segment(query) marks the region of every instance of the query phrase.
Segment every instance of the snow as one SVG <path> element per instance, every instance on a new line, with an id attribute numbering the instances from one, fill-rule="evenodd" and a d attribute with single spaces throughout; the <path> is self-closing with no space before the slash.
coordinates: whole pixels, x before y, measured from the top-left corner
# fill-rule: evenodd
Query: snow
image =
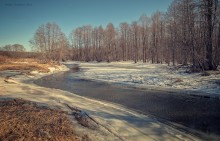
<path id="1" fill-rule="evenodd" d="M 186 92 L 202 92 L 208 94 L 220 94 L 220 71 L 213 71 L 207 72 L 211 75 L 207 76 L 202 76 L 202 73 L 187 73 L 187 68 L 182 68 L 176 69 L 175 67 L 164 64 L 137 63 L 129 62 L 119 62 L 105 63 L 101 63 L 91 62 L 93 63 L 73 62 L 79 64 L 82 69 L 82 73 L 78 74 L 81 78 L 95 80 L 109 82 L 122 85 L 136 87 L 152 89 L 169 90 L 182 90 Z"/>
<path id="2" fill-rule="evenodd" d="M 44 74 L 33 72 L 36 75 L 33 77 L 28 77 L 28 75 L 19 75 L 9 78 L 17 83 L 8 83 L 4 82 L 5 76 L 19 74 L 19 72 L 15 72 L 7 71 L 0 72 L 0 99 L 9 98 L 20 98 L 44 104 L 61 109 L 69 113 L 73 112 L 62 103 L 65 103 L 73 107 L 76 107 L 86 112 L 101 124 L 108 128 L 109 130 L 102 128 L 95 130 L 89 129 L 78 124 L 76 120 L 72 116 L 71 118 L 77 135 L 82 135 L 86 134 L 93 140 L 101 141 L 110 140 L 122 140 L 117 137 L 119 136 L 123 140 L 130 141 L 136 140 L 141 141 L 150 140 L 148 141 L 163 140 L 168 141 L 172 140 L 176 141 L 181 140 L 198 140 L 198 138 L 192 136 L 187 134 L 167 125 L 160 122 L 155 119 L 150 117 L 127 109 L 119 105 L 114 104 L 90 99 L 76 95 L 72 93 L 56 89 L 46 88 L 35 85 L 33 81 L 43 76 L 49 75 L 52 73 L 69 70 L 63 66 L 50 73 Z M 118 71 L 122 71 L 119 68 Z M 103 71 L 108 71 L 108 69 L 106 70 Z"/>
<path id="3" fill-rule="evenodd" d="M 69 70 L 64 67 L 60 67 L 59 69 L 47 74 L 42 74 L 34 71 L 35 77 L 29 77 L 26 75 L 18 75 L 12 78 L 14 80 L 18 83 L 5 83 L 4 78 L 8 75 L 19 74 L 19 72 L 5 71 L 0 73 L 0 93 L 1 97 L 14 98 L 20 98 L 50 105 L 58 107 L 66 111 L 71 112 L 71 111 L 61 103 L 66 103 L 74 107 L 76 107 L 90 114 L 95 120 L 109 128 L 113 132 L 121 137 L 125 140 L 136 140 L 138 141 L 147 140 L 199 140 L 197 138 L 175 129 L 154 119 L 149 116 L 138 113 L 127 109 L 119 105 L 114 104 L 90 99 L 76 95 L 72 93 L 56 89 L 44 88 L 33 84 L 32 81 L 44 76 L 54 73 Z M 148 88 L 150 87 L 157 88 L 188 89 L 196 88 L 196 90 L 215 92 L 219 92 L 219 84 L 213 82 L 219 82 L 219 73 L 212 71 L 210 76 L 202 77 L 200 73 L 190 74 L 185 73 L 185 69 L 177 70 L 173 70 L 173 68 L 166 65 L 157 64 L 157 65 L 139 63 L 135 64 L 131 62 L 95 63 L 96 62 L 91 63 L 71 62 L 79 64 L 82 69 L 82 72 L 78 73 L 79 77 L 85 77 L 83 78 L 116 83 L 124 85 Z M 106 131 L 100 132 L 82 127 L 78 124 L 75 124 L 77 134 L 82 134 L 86 133 L 95 140 L 119 140 L 119 139 Z M 211 90 L 206 89 L 208 86 Z"/>
<path id="4" fill-rule="evenodd" d="M 89 129 L 80 125 L 73 119 L 74 128 L 77 135 L 82 135 L 86 134 L 93 140 L 101 141 L 110 140 L 120 140 L 118 136 L 122 138 L 122 140 L 130 141 L 136 140 L 139 141 L 143 141 L 147 140 L 151 141 L 160 140 L 168 141 L 173 140 L 173 141 L 184 140 L 200 140 L 196 138 L 167 125 L 160 122 L 155 119 L 148 116 L 127 109 L 119 105 L 114 104 L 95 100 L 76 95 L 72 93 L 56 89 L 46 88 L 38 86 L 32 83 L 32 81 L 42 76 L 43 75 L 37 74 L 40 75 L 33 78 L 30 78 L 24 75 L 19 75 L 13 78 L 17 83 L 4 83 L 4 77 L 0 76 L 0 99 L 9 98 L 20 98 L 40 103 L 59 108 L 69 113 L 73 112 L 63 104 L 65 103 L 73 107 L 76 107 L 84 111 L 101 124 L 108 128 L 108 130 L 102 128 L 95 130 Z M 23 80 L 26 80 L 29 79 L 29 83 L 23 83 Z"/>

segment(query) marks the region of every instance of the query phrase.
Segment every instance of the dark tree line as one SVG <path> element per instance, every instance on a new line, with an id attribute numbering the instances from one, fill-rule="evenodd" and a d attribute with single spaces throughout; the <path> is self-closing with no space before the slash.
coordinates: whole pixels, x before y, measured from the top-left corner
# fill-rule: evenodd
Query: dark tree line
<path id="1" fill-rule="evenodd" d="M 135 63 L 139 61 L 155 63 L 166 63 L 170 65 L 183 64 L 183 65 L 192 64 L 193 71 L 200 70 L 215 70 L 219 64 L 220 60 L 220 5 L 218 0 L 174 0 L 171 4 L 166 12 L 156 11 L 150 18 L 146 15 L 142 15 L 140 19 L 129 24 L 125 22 L 121 23 L 117 28 L 110 22 L 104 29 L 102 26 L 94 27 L 87 25 L 74 29 L 71 33 L 68 41 L 57 25 L 42 25 L 37 31 L 31 43 L 39 51 L 47 52 L 49 54 L 55 54 L 55 59 L 58 55 L 61 59 L 63 56 L 67 56 L 74 60 L 85 61 L 99 61 L 97 62 L 105 61 L 109 62 L 114 61 L 124 61 L 133 60 Z"/>

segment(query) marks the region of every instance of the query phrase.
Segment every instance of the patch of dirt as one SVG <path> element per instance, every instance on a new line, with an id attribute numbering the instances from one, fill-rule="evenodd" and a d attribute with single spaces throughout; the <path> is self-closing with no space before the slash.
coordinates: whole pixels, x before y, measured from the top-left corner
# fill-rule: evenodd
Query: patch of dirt
<path id="1" fill-rule="evenodd" d="M 86 140 L 83 138 L 78 137 L 74 131 L 74 126 L 73 128 L 72 123 L 65 112 L 59 110 L 51 109 L 47 107 L 38 106 L 36 103 L 26 101 L 19 99 L 11 100 L 0 101 L 0 137 L 0 141 L 9 141 L 20 140 L 18 141 L 27 140 L 38 140 L 69 141 L 73 141 Z"/>
<path id="2" fill-rule="evenodd" d="M 173 84 L 178 83 L 184 82 L 183 81 L 183 80 L 179 78 L 175 78 L 177 79 L 173 82 Z"/>

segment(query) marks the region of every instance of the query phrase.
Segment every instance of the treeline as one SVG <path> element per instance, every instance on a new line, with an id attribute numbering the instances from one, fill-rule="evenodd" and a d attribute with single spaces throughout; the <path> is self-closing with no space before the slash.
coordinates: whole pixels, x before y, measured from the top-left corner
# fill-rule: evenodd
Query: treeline
<path id="1" fill-rule="evenodd" d="M 12 51 L 17 52 L 22 52 L 26 51 L 25 47 L 23 45 L 17 44 L 15 44 L 11 45 L 10 44 L 0 47 L 0 51 L 10 51 L 14 52 Z"/>
<path id="2" fill-rule="evenodd" d="M 150 18 L 146 15 L 142 15 L 138 21 L 135 21 L 129 24 L 125 22 L 116 27 L 111 22 L 104 29 L 102 26 L 94 27 L 88 25 L 76 28 L 71 33 L 69 37 L 69 41 L 61 31 L 58 25 L 49 23 L 47 25 L 43 25 L 37 30 L 35 35 L 31 42 L 34 48 L 40 51 L 46 52 L 55 59 L 70 58 L 74 60 L 87 61 L 105 61 L 109 62 L 114 61 L 123 61 L 132 60 L 135 62 L 141 61 L 154 63 L 181 64 L 185 65 L 192 64 L 192 68 L 194 71 L 201 70 L 215 70 L 219 64 L 220 60 L 220 6 L 218 0 L 174 0 L 166 12 L 156 11 Z"/>
<path id="3" fill-rule="evenodd" d="M 30 52 L 18 51 L 1 51 L 0 49 L 0 57 L 14 58 L 18 59 L 16 58 L 36 58 L 41 59 L 41 56 L 44 56 L 42 54 L 34 52 Z"/>

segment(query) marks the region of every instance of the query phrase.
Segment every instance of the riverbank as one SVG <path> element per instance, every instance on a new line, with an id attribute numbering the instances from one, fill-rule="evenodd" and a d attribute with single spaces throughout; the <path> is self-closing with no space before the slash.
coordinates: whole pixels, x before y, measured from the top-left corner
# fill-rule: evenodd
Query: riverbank
<path id="1" fill-rule="evenodd" d="M 44 74 L 36 72 L 32 72 L 31 75 L 24 74 L 20 75 L 15 75 L 20 73 L 18 72 L 9 71 L 5 71 L 1 72 L 0 85 L 0 90 L 1 98 L 21 98 L 25 100 L 36 102 L 43 103 L 50 106 L 56 107 L 60 109 L 69 113 L 72 120 L 75 131 L 78 136 L 85 136 L 85 133 L 92 140 L 145 140 L 199 140 L 197 138 L 175 129 L 160 122 L 153 118 L 131 111 L 119 106 L 112 104 L 89 99 L 84 97 L 78 96 L 72 93 L 56 89 L 46 88 L 41 87 L 31 83 L 35 80 L 49 74 Z M 97 129 L 85 127 L 80 124 L 75 119 L 72 115 L 74 109 L 80 109 L 85 112 L 89 114 L 99 125 Z M 5 78 L 8 74 L 14 76 L 9 78 L 6 83 Z M 66 70 L 64 69 L 58 70 L 54 69 L 53 73 L 58 72 Z"/>
<path id="2" fill-rule="evenodd" d="M 94 124 L 90 119 L 89 121 L 90 116 L 80 115 L 82 113 L 78 113 L 70 108 L 72 107 L 67 107 L 66 104 L 69 106 L 70 104 L 65 102 L 61 103 L 62 99 L 61 97 L 65 95 L 65 93 L 54 89 L 44 88 L 37 86 L 32 83 L 33 81 L 42 77 L 46 76 L 60 72 L 68 71 L 70 69 L 63 65 L 57 65 L 53 67 L 48 67 L 49 72 L 45 73 L 40 71 L 36 69 L 32 71 L 28 70 L 28 73 L 24 72 L 24 70 L 8 70 L 0 71 L 0 104 L 5 103 L 11 100 L 14 101 L 24 101 L 28 103 L 34 103 L 34 105 L 39 105 L 36 107 L 43 107 L 47 109 L 54 109 L 59 111 L 57 112 L 62 112 L 66 113 L 60 118 L 66 119 L 66 115 L 71 122 L 71 126 L 74 129 L 67 132 L 75 132 L 72 134 L 76 137 L 74 138 L 70 136 L 68 138 L 60 136 L 59 140 L 75 140 L 84 141 L 97 140 L 104 141 L 104 139 L 113 140 L 118 140 L 118 138 L 107 130 L 102 128 L 98 124 L 96 130 L 89 128 Z M 20 138 L 19 134 L 20 135 L 23 132 L 24 136 L 21 138 L 28 139 L 43 140 L 49 138 L 46 136 L 45 138 L 39 135 L 37 139 L 34 134 L 31 138 L 28 132 L 33 129 L 28 129 L 24 133 L 20 127 L 24 125 L 15 125 L 18 130 L 14 130 L 9 133 L 1 132 L 2 137 L 0 139 L 5 139 L 9 138 L 14 137 L 16 132 L 17 137 Z M 23 112 L 21 108 L 19 113 L 18 112 L 18 117 L 13 117 L 12 115 L 8 115 L 9 118 L 13 120 L 14 118 L 16 119 L 20 118 L 19 115 L 29 111 L 24 107 Z M 54 114 L 49 117 L 44 119 L 44 116 L 38 118 L 43 121 L 48 120 L 52 117 L 51 122 L 56 119 Z M 38 134 L 38 130 L 46 130 L 49 132 L 50 128 L 41 129 L 37 129 L 36 125 L 36 131 Z M 40 108 L 42 115 L 45 115 L 47 112 Z M 18 110 L 20 105 L 12 108 L 14 109 L 17 108 Z M 28 123 L 24 123 L 28 128 L 29 124 Z M 6 124 L 6 122 L 0 122 L 0 124 Z M 34 117 L 33 112 L 30 116 L 30 117 Z M 51 137 L 50 139 L 56 139 L 56 135 L 54 138 Z M 62 126 L 59 130 L 63 130 Z M 3 112 L 7 115 L 7 113 L 1 110 Z M 31 106 L 28 107 L 30 110 Z M 15 124 L 10 124 L 12 126 Z M 61 135 L 63 133 L 60 131 Z M 9 130 L 11 127 L 8 128 Z"/>

